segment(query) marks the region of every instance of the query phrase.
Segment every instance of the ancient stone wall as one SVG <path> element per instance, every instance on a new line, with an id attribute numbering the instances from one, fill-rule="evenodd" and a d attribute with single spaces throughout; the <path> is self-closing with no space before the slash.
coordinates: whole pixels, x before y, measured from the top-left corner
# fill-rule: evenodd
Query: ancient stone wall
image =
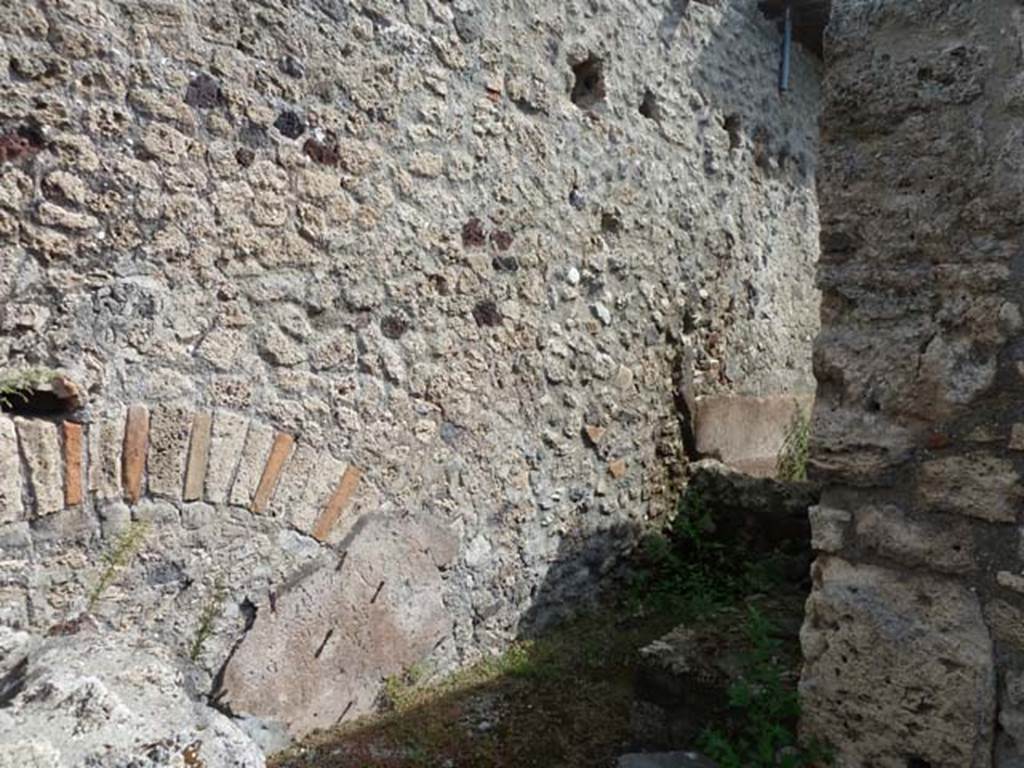
<path id="1" fill-rule="evenodd" d="M 814 468 L 826 485 L 821 506 L 811 511 L 814 545 L 819 552 L 802 640 L 806 661 L 801 685 L 806 733 L 834 743 L 840 767 L 951 768 L 1024 765 L 1024 609 L 1021 530 L 1024 366 L 1021 308 L 1024 168 L 1024 8 L 1013 0 L 954 2 L 947 0 L 836 0 L 828 32 L 820 196 L 822 223 L 822 328 L 813 358 L 818 384 L 813 430 Z"/>
<path id="2" fill-rule="evenodd" d="M 818 106 L 818 60 L 797 47 L 790 94 L 776 91 L 779 33 L 751 0 L 472 3 L 467 0 L 303 0 L 285 3 L 211 0 L 6 0 L 0 26 L 0 354 L 10 368 L 58 368 L 80 387 L 85 405 L 68 413 L 0 422 L 0 457 L 13 467 L 0 480 L 0 603 L 5 623 L 41 631 L 87 605 L 131 519 L 149 524 L 139 550 L 92 602 L 93 613 L 117 627 L 140 629 L 200 662 L 225 707 L 279 720 L 298 733 L 369 709 L 383 677 L 422 660 L 441 670 L 505 643 L 520 630 L 580 605 L 646 523 L 674 505 L 695 403 L 703 395 L 786 397 L 812 390 L 809 345 L 817 327 L 815 174 Z M 329 535 L 314 535 L 337 494 Z M 360 475 L 343 493 L 346 466 Z"/>

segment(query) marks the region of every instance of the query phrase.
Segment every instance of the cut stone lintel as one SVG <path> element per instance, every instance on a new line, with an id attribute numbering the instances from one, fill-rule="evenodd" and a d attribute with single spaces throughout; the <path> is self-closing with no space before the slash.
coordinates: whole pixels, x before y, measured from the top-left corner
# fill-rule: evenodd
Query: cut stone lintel
<path id="1" fill-rule="evenodd" d="M 716 458 L 734 469 L 758 476 L 771 476 L 775 474 L 777 459 L 797 408 L 809 416 L 814 395 L 804 394 L 781 394 L 768 396 L 714 395 L 697 398 L 694 430 L 697 452 L 702 457 Z"/>

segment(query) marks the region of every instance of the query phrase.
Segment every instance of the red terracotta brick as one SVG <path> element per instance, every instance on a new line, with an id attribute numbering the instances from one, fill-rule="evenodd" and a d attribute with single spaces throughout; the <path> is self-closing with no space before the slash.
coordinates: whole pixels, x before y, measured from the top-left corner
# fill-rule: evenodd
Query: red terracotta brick
<path id="1" fill-rule="evenodd" d="M 65 504 L 69 507 L 76 506 L 82 503 L 84 499 L 83 472 L 83 429 L 81 424 L 63 420 L 62 425 L 65 473 L 64 482 L 64 490 Z"/>
<path id="2" fill-rule="evenodd" d="M 325 541 L 357 487 L 363 472 L 355 466 L 348 466 L 344 472 L 334 493 L 322 512 L 314 527 L 313 534 L 314 538 L 321 542 Z"/>
<path id="3" fill-rule="evenodd" d="M 193 422 L 187 465 L 183 498 L 186 502 L 201 499 L 203 492 L 203 487 L 209 456 L 211 436 L 212 416 L 210 412 L 200 412 L 195 415 Z"/>
<path id="4" fill-rule="evenodd" d="M 148 444 L 149 422 L 149 410 L 143 405 L 136 404 L 128 407 L 124 439 L 123 458 L 123 481 L 126 499 L 131 503 L 137 502 L 141 496 L 143 474 Z"/>
<path id="5" fill-rule="evenodd" d="M 294 443 L 294 437 L 286 433 L 279 432 L 276 436 L 251 504 L 251 512 L 260 513 L 265 510 L 274 491 L 284 465 L 289 457 Z"/>

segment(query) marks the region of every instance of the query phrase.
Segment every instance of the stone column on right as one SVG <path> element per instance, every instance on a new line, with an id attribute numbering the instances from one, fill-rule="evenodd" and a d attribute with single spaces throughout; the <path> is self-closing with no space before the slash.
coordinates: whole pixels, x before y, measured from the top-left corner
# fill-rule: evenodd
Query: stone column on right
<path id="1" fill-rule="evenodd" d="M 1018 0 L 835 0 L 826 37 L 826 77 L 820 176 L 822 328 L 814 353 L 818 391 L 814 414 L 813 471 L 824 484 L 822 502 L 811 514 L 816 560 L 802 639 L 805 661 L 801 683 L 803 735 L 832 744 L 838 768 L 967 768 L 1024 766 L 1024 576 L 1022 572 L 1020 517 L 1024 495 L 1024 339 L 1021 306 L 1024 295 L 1024 5 Z"/>

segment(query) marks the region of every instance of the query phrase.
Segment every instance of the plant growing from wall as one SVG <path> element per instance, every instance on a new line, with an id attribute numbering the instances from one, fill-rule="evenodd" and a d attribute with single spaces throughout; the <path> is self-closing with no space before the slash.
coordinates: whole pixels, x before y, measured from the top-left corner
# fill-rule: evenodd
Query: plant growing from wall
<path id="1" fill-rule="evenodd" d="M 199 616 L 199 620 L 194 638 L 189 651 L 189 657 L 193 662 L 197 661 L 206 642 L 213 633 L 216 621 L 222 615 L 224 602 L 226 595 L 222 581 L 218 580 L 202 609 Z"/>
<path id="2" fill-rule="evenodd" d="M 29 393 L 35 389 L 49 383 L 55 376 L 59 375 L 57 371 L 46 368 L 39 367 L 24 369 L 14 369 L 0 372 L 0 408 L 9 409 L 15 405 L 16 401 L 27 402 Z"/>
<path id="3" fill-rule="evenodd" d="M 789 481 L 803 481 L 807 479 L 807 468 L 810 451 L 810 428 L 811 424 L 809 416 L 799 405 L 795 403 L 794 412 L 785 434 L 783 443 L 777 458 L 777 475 L 780 480 Z"/>
<path id="4" fill-rule="evenodd" d="M 107 589 L 114 581 L 119 573 L 134 557 L 141 548 L 149 529 L 148 522 L 133 521 L 123 533 L 117 538 L 112 547 L 104 556 L 104 566 L 93 588 L 90 593 L 87 605 L 87 611 L 92 612 Z"/>

